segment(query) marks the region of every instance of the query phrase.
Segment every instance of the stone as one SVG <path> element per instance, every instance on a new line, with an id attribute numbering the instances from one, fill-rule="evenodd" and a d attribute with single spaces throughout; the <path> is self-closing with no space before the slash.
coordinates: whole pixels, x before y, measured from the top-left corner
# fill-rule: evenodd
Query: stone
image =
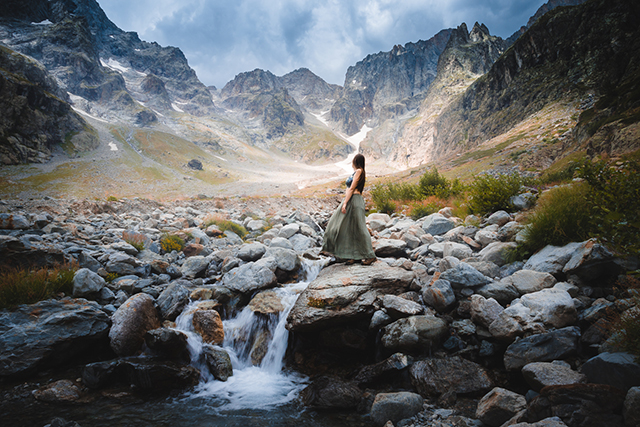
<path id="1" fill-rule="evenodd" d="M 262 230 L 267 227 L 267 223 L 265 221 L 261 220 L 249 220 L 246 225 L 246 229 L 253 232 Z"/>
<path id="2" fill-rule="evenodd" d="M 304 404 L 309 407 L 321 409 L 347 409 L 356 408 L 359 404 L 363 393 L 353 382 L 347 382 L 335 377 L 324 376 L 316 379 L 301 392 L 301 397 Z"/>
<path id="3" fill-rule="evenodd" d="M 231 360 L 229 354 L 222 348 L 209 345 L 203 346 L 202 356 L 211 374 L 216 379 L 220 381 L 227 381 L 233 374 L 233 369 Z"/>
<path id="4" fill-rule="evenodd" d="M 200 378 L 200 373 L 195 367 L 171 361 L 162 361 L 151 359 L 147 357 L 121 359 L 118 364 L 117 370 L 122 376 L 128 380 L 129 384 L 134 386 L 139 390 L 156 393 L 169 391 L 175 389 L 183 389 L 197 385 Z"/>
<path id="5" fill-rule="evenodd" d="M 410 352 L 419 351 L 427 351 L 437 346 L 449 331 L 445 321 L 432 315 L 421 315 L 400 319 L 386 326 L 383 330 L 381 341 L 384 347 L 392 351 Z"/>
<path id="6" fill-rule="evenodd" d="M 253 297 L 248 306 L 255 313 L 261 314 L 266 316 L 279 313 L 284 311 L 284 306 L 280 297 L 272 290 L 267 290 L 258 293 Z"/>
<path id="7" fill-rule="evenodd" d="M 187 258 L 181 267 L 180 270 L 183 276 L 190 278 L 203 277 L 210 263 L 210 259 L 206 257 L 202 256 L 192 256 Z"/>
<path id="8" fill-rule="evenodd" d="M 519 412 L 526 408 L 527 403 L 525 397 L 521 395 L 497 386 L 484 396 L 478 403 L 476 413 L 476 417 L 486 425 L 494 427 L 498 427 L 510 419 Z"/>
<path id="9" fill-rule="evenodd" d="M 139 251 L 132 245 L 128 243 L 123 241 L 118 241 L 120 242 L 115 242 L 109 245 L 108 248 L 126 253 L 126 254 L 134 256 L 138 254 Z"/>
<path id="10" fill-rule="evenodd" d="M 354 378 L 354 381 L 358 383 L 361 387 L 374 384 L 376 382 L 382 377 L 390 374 L 397 375 L 403 370 L 409 367 L 413 363 L 413 359 L 409 356 L 400 353 L 396 353 L 385 360 L 375 364 L 363 367 Z"/>
<path id="11" fill-rule="evenodd" d="M 548 273 L 524 269 L 515 272 L 510 276 L 506 277 L 501 280 L 504 283 L 513 285 L 518 291 L 521 296 L 532 292 L 536 292 L 546 288 L 550 288 L 554 286 L 557 281 L 554 276 Z"/>
<path id="12" fill-rule="evenodd" d="M 22 215 L 16 214 L 4 213 L 0 213 L 0 229 L 9 229 L 11 230 L 26 229 L 30 228 L 30 224 L 26 217 Z"/>
<path id="13" fill-rule="evenodd" d="M 395 295 L 385 295 L 380 298 L 380 300 L 388 315 L 395 319 L 403 318 L 420 314 L 424 311 L 423 307 L 417 303 Z"/>
<path id="14" fill-rule="evenodd" d="M 373 421 L 374 425 L 383 426 L 389 421 L 396 423 L 401 420 L 412 417 L 422 410 L 424 399 L 419 394 L 408 392 L 397 392 L 393 393 L 378 393 L 375 398 L 370 411 L 370 415 Z"/>
<path id="15" fill-rule="evenodd" d="M 187 343 L 187 335 L 180 331 L 173 329 L 163 327 L 156 329 L 150 330 L 145 333 L 144 339 L 145 343 L 153 353 L 163 358 L 171 360 L 176 360 L 186 362 L 190 362 L 190 355 Z"/>
<path id="16" fill-rule="evenodd" d="M 484 247 L 492 243 L 499 242 L 498 233 L 494 231 L 485 229 L 480 229 L 474 237 L 475 241 L 482 245 Z"/>
<path id="17" fill-rule="evenodd" d="M 35 304 L 18 306 L 14 311 L 0 310 L 0 376 L 23 375 L 33 373 L 42 366 L 59 366 L 74 357 L 83 355 L 108 344 L 107 337 L 111 321 L 96 302 L 79 299 L 64 298 L 60 300 L 46 300 Z"/>
<path id="18" fill-rule="evenodd" d="M 580 335 L 580 329 L 576 327 L 566 327 L 552 332 L 534 335 L 519 340 L 511 344 L 504 353 L 504 365 L 506 369 L 510 371 L 520 369 L 529 363 L 559 360 L 577 353 Z"/>
<path id="19" fill-rule="evenodd" d="M 374 242 L 374 251 L 376 256 L 383 258 L 387 257 L 398 258 L 407 257 L 406 249 L 408 244 L 403 240 L 399 239 L 379 239 Z"/>
<path id="20" fill-rule="evenodd" d="M 497 319 L 504 309 L 495 299 L 491 298 L 487 299 L 480 295 L 472 295 L 471 300 L 471 305 L 470 309 L 471 319 L 476 323 L 488 329 L 491 324 Z"/>
<path id="21" fill-rule="evenodd" d="M 179 281 L 171 282 L 169 285 L 160 295 L 157 300 L 158 308 L 163 319 L 171 320 L 175 320 L 189 302 L 189 290 Z"/>
<path id="22" fill-rule="evenodd" d="M 501 267 L 507 264 L 507 255 L 509 251 L 515 249 L 517 246 L 517 244 L 513 242 L 495 242 L 489 244 L 478 253 L 480 257 L 480 261 L 492 262 L 498 266 Z"/>
<path id="23" fill-rule="evenodd" d="M 331 265 L 322 269 L 317 278 L 309 284 L 296 301 L 287 318 L 287 328 L 292 331 L 315 330 L 335 325 L 361 321 L 369 322 L 375 310 L 374 303 L 379 295 L 397 295 L 408 291 L 414 280 L 415 274 L 402 268 L 392 267 L 383 262 L 378 262 L 368 266 L 357 264 L 350 265 L 340 264 Z"/>
<path id="24" fill-rule="evenodd" d="M 628 353 L 612 353 L 604 352 L 590 359 L 582 365 L 581 372 L 586 375 L 590 383 L 604 384 L 612 386 L 624 391 L 625 393 L 632 387 L 640 386 L 640 364 L 636 362 L 634 356 Z"/>
<path id="25" fill-rule="evenodd" d="M 511 220 L 511 218 L 510 214 L 505 211 L 497 211 L 489 216 L 486 221 L 489 225 L 495 224 L 501 227 Z"/>
<path id="26" fill-rule="evenodd" d="M 475 269 L 468 264 L 462 262 L 441 274 L 440 279 L 448 281 L 454 289 L 457 288 L 457 289 L 469 287 L 475 287 L 484 285 L 490 282 L 491 280 Z"/>
<path id="27" fill-rule="evenodd" d="M 477 270 L 485 276 L 491 278 L 498 278 L 500 275 L 500 268 L 495 264 L 491 262 L 469 260 L 465 262 Z"/>
<path id="28" fill-rule="evenodd" d="M 569 427 L 558 417 L 550 417 L 534 423 L 518 422 L 514 424 L 508 424 L 512 427 Z"/>
<path id="29" fill-rule="evenodd" d="M 267 267 L 259 265 L 255 263 L 248 263 L 234 268 L 223 276 L 223 281 L 224 286 L 233 291 L 247 293 L 275 286 L 277 279 L 273 271 Z"/>
<path id="30" fill-rule="evenodd" d="M 277 236 L 285 239 L 288 239 L 300 231 L 300 226 L 295 223 L 291 223 L 293 224 L 288 224 L 284 226 L 280 229 Z"/>
<path id="31" fill-rule="evenodd" d="M 501 341 L 511 342 L 515 340 L 517 336 L 521 336 L 525 333 L 523 327 L 517 319 L 509 315 L 507 311 L 510 307 L 505 310 L 503 310 L 497 318 L 490 324 L 488 329 L 493 337 Z"/>
<path id="32" fill-rule="evenodd" d="M 455 222 L 438 213 L 434 213 L 426 217 L 423 222 L 422 227 L 425 232 L 434 236 L 440 235 L 444 234 L 455 227 Z"/>
<path id="33" fill-rule="evenodd" d="M 571 369 L 572 368 L 561 363 L 537 362 L 527 364 L 523 367 L 522 372 L 523 376 L 526 381 L 534 390 L 538 392 L 544 387 L 554 385 L 565 385 L 581 383 L 586 383 L 588 378 L 584 375 Z"/>
<path id="34" fill-rule="evenodd" d="M 582 243 L 574 242 L 561 247 L 549 245 L 545 247 L 533 255 L 529 259 L 524 265 L 523 269 L 548 273 L 557 276 L 563 271 L 565 264 L 569 261 L 582 245 Z"/>
<path id="35" fill-rule="evenodd" d="M 623 413 L 625 425 L 629 427 L 638 426 L 640 425 L 640 387 L 633 387 L 628 390 L 624 403 L 624 408 Z"/>
<path id="36" fill-rule="evenodd" d="M 569 260 L 564 266 L 562 271 L 565 275 L 579 278 L 583 285 L 589 285 L 600 286 L 613 282 L 622 271 L 622 267 L 618 263 L 613 254 L 606 248 L 594 239 L 583 242 Z"/>
<path id="37" fill-rule="evenodd" d="M 556 328 L 561 328 L 567 326 L 577 324 L 577 312 L 573 300 L 568 292 L 557 289 L 542 289 L 544 290 L 523 295 L 520 300 L 521 304 L 531 310 L 532 315 L 537 316 L 547 325 L 550 325 Z"/>
<path id="38" fill-rule="evenodd" d="M 204 246 L 202 244 L 194 243 L 189 243 L 184 247 L 182 251 L 186 258 L 190 258 L 201 254 L 206 250 Z"/>
<path id="39" fill-rule="evenodd" d="M 439 312 L 445 312 L 454 306 L 456 302 L 456 298 L 451 284 L 446 280 L 439 279 L 433 281 L 422 288 L 422 296 L 424 303 Z"/>
<path id="40" fill-rule="evenodd" d="M 519 232 L 524 228 L 521 224 L 515 221 L 511 221 L 506 224 L 500 228 L 497 234 L 497 238 L 501 241 L 505 242 L 509 241 L 513 241 L 518 232 Z"/>
<path id="41" fill-rule="evenodd" d="M 203 342 L 211 344 L 217 344 L 219 345 L 223 343 L 225 335 L 221 318 L 218 312 L 214 310 L 196 309 L 193 314 L 192 322 L 194 329 L 202 338 Z"/>
<path id="42" fill-rule="evenodd" d="M 452 256 L 444 256 L 440 261 L 438 265 L 438 269 L 441 273 L 459 265 L 461 261 L 457 258 Z"/>
<path id="43" fill-rule="evenodd" d="M 293 247 L 293 250 L 298 253 L 303 253 L 307 250 L 315 246 L 315 243 L 313 239 L 305 235 L 301 234 L 294 234 L 289 240 Z"/>
<path id="44" fill-rule="evenodd" d="M 242 245 L 239 249 L 236 257 L 246 262 L 257 261 L 259 259 L 266 253 L 267 247 L 261 243 L 250 243 Z"/>
<path id="45" fill-rule="evenodd" d="M 452 356 L 445 359 L 430 358 L 416 362 L 410 367 L 411 382 L 419 393 L 425 397 L 436 396 L 449 392 L 453 392 L 457 394 L 469 394 L 487 391 L 493 388 L 493 384 L 485 369 L 478 364 L 458 356 Z"/>
<path id="46" fill-rule="evenodd" d="M 72 403 L 78 401 L 81 396 L 81 390 L 79 386 L 70 380 L 63 379 L 63 380 L 56 381 L 41 388 L 33 392 L 33 396 L 38 400 L 51 403 Z"/>
<path id="47" fill-rule="evenodd" d="M 298 256 L 295 251 L 291 247 L 290 249 L 270 246 L 267 250 L 264 257 L 271 257 L 275 258 L 276 262 L 277 269 L 287 272 L 291 273 L 295 272 L 299 269 L 301 264 Z"/>
<path id="48" fill-rule="evenodd" d="M 141 350 L 146 332 L 160 327 L 160 320 L 152 297 L 144 293 L 140 293 L 131 297 L 123 304 L 119 307 L 112 317 L 112 326 L 109 332 L 110 345 L 114 352 L 119 356 L 132 356 Z"/>
<path id="49" fill-rule="evenodd" d="M 473 251 L 468 245 L 460 243 L 452 242 L 444 242 L 443 249 L 443 257 L 454 257 L 461 260 L 469 257 L 472 255 Z"/>
<path id="50" fill-rule="evenodd" d="M 369 330 L 376 330 L 385 326 L 393 322 L 394 320 L 388 314 L 381 310 L 376 310 L 373 314 L 369 326 Z"/>
<path id="51" fill-rule="evenodd" d="M 269 247 L 272 248 L 282 248 L 290 250 L 293 250 L 293 246 L 291 242 L 289 240 L 282 237 L 276 237 L 271 240 Z"/>
<path id="52" fill-rule="evenodd" d="M 73 279 L 73 297 L 82 297 L 94 295 L 100 292 L 106 284 L 105 280 L 99 275 L 87 268 L 82 268 L 77 270 Z"/>
<path id="53" fill-rule="evenodd" d="M 203 168 L 202 162 L 196 159 L 191 159 L 187 164 L 188 167 L 195 170 L 202 170 Z"/>

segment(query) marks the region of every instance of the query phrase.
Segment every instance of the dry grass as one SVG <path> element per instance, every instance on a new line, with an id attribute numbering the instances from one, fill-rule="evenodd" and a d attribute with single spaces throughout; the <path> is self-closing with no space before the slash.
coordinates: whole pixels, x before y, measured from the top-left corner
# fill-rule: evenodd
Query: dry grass
<path id="1" fill-rule="evenodd" d="M 72 293 L 73 285 L 73 277 L 78 267 L 76 263 L 68 263 L 68 264 L 29 269 L 20 268 L 18 267 L 6 269 L 0 272 L 0 309 L 14 307 L 21 304 L 32 304 L 49 298 L 61 292 L 68 294 Z"/>

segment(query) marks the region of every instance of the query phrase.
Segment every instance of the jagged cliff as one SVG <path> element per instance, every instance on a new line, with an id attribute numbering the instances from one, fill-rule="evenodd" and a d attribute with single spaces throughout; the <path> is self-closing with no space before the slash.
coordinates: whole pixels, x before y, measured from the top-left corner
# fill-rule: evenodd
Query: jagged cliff
<path id="1" fill-rule="evenodd" d="M 614 92 L 613 88 L 619 88 L 626 84 L 635 89 L 635 93 L 626 94 L 626 115 L 615 120 L 616 107 L 611 99 L 602 103 L 587 117 L 581 117 L 582 126 L 599 129 L 597 120 L 617 123 L 617 128 L 609 127 L 611 141 L 621 138 L 625 128 L 632 140 L 627 144 L 618 141 L 617 145 L 637 147 L 637 139 L 628 127 L 637 125 L 639 100 L 638 91 L 638 68 L 640 64 L 640 4 L 621 0 L 592 0 L 579 6 L 557 9 L 543 16 L 498 59 L 489 72 L 469 87 L 464 94 L 447 107 L 436 120 L 433 148 L 433 158 L 466 151 L 483 141 L 503 133 L 550 103 L 563 99 L 576 99 L 587 96 L 600 97 Z M 582 143 L 588 143 L 586 136 Z M 580 136 L 580 125 L 577 130 Z"/>
<path id="2" fill-rule="evenodd" d="M 4 165 L 33 162 L 45 162 L 51 155 L 52 151 L 56 145 L 65 144 L 65 148 L 70 151 L 81 151 L 94 148 L 97 144 L 97 138 L 94 132 L 78 114 L 74 112 L 68 103 L 68 97 L 66 93 L 40 64 L 24 56 L 5 47 L 0 46 L 0 163 Z"/>
<path id="3" fill-rule="evenodd" d="M 418 107 L 426 92 L 436 76 L 438 59 L 447 44 L 451 30 L 445 28 L 429 40 L 395 46 L 390 52 L 382 52 L 368 56 L 347 70 L 342 96 L 336 101 L 331 110 L 331 120 L 336 123 L 338 128 L 349 135 L 356 133 L 366 122 L 371 128 L 389 118 L 404 114 Z"/>
<path id="4" fill-rule="evenodd" d="M 464 23 L 457 28 L 451 31 L 449 40 L 438 60 L 436 77 L 430 86 L 417 114 L 408 120 L 392 119 L 379 128 L 371 132 L 361 146 L 364 153 L 374 158 L 383 158 L 394 167 L 402 169 L 417 166 L 431 160 L 430 154 L 435 134 L 435 123 L 440 112 L 448 105 L 473 82 L 488 71 L 504 49 L 504 41 L 499 37 L 491 36 L 487 26 L 476 23 L 470 33 Z"/>

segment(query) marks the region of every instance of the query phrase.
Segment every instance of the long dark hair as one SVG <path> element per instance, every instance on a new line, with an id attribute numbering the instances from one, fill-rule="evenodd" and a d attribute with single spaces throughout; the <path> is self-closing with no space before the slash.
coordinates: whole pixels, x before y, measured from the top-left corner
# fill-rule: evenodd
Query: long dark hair
<path id="1" fill-rule="evenodd" d="M 362 172 L 359 181 L 357 182 L 356 189 L 361 194 L 364 188 L 366 175 L 365 170 L 365 158 L 362 154 L 358 153 L 355 156 L 352 162 L 353 167 L 357 169 L 362 169 Z"/>

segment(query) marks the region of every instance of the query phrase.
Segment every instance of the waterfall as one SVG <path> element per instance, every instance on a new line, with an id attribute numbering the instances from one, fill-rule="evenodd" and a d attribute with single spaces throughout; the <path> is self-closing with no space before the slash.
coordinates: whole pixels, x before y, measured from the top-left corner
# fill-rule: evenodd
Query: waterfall
<path id="1" fill-rule="evenodd" d="M 230 356 L 233 368 L 233 374 L 226 382 L 215 380 L 200 360 L 203 346 L 200 335 L 195 332 L 192 325 L 192 318 L 198 302 L 191 303 L 176 320 L 176 328 L 186 334 L 193 365 L 203 373 L 201 381 L 189 397 L 203 399 L 220 411 L 230 411 L 242 409 L 267 409 L 288 403 L 294 400 L 307 383 L 307 378 L 297 373 L 283 370 L 283 364 L 288 342 L 288 331 L 285 327 L 287 317 L 298 296 L 319 273 L 326 261 L 310 261 L 303 258 L 300 277 L 302 281 L 274 289 L 284 308 L 280 313 L 265 316 L 256 314 L 247 306 L 233 318 L 223 321 L 225 337 L 222 347 Z M 263 354 L 256 355 L 254 350 L 259 339 Z"/>

